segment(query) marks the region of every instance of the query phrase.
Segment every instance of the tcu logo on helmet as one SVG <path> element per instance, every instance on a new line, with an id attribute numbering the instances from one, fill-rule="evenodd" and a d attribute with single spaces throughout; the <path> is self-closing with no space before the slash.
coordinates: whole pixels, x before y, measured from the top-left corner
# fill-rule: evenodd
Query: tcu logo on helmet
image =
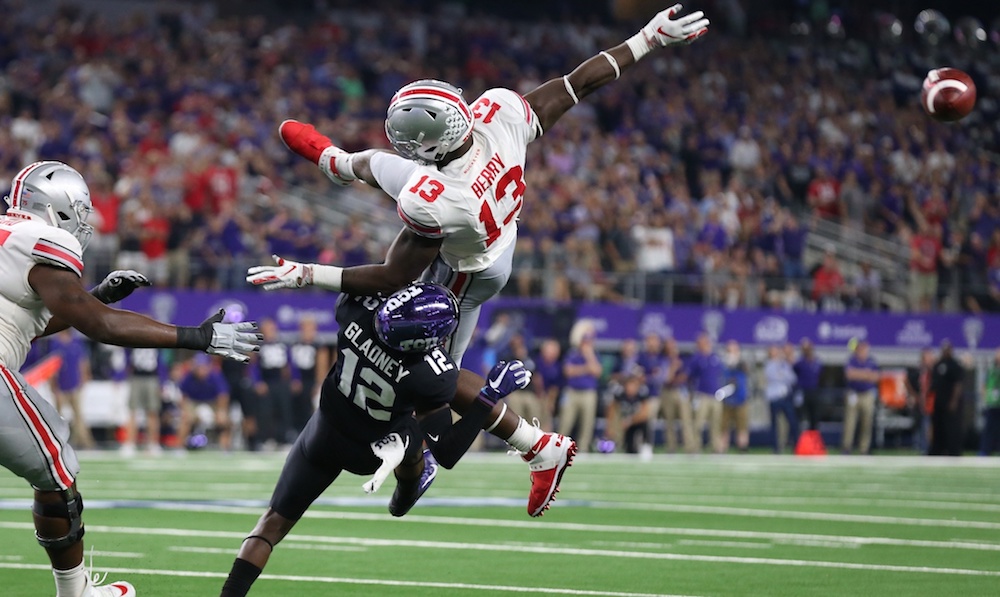
<path id="1" fill-rule="evenodd" d="M 440 338 L 434 337 L 423 338 L 403 340 L 399 345 L 399 348 L 404 351 L 424 351 L 438 346 L 441 342 Z"/>
<path id="2" fill-rule="evenodd" d="M 387 311 L 392 311 L 396 310 L 409 301 L 423 293 L 423 287 L 416 285 L 414 285 L 397 292 L 388 299 L 385 307 Z"/>

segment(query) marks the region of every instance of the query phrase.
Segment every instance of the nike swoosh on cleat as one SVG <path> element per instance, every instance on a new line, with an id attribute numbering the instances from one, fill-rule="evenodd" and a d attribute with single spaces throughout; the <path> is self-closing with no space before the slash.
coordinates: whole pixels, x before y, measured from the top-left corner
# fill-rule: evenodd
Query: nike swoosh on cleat
<path id="1" fill-rule="evenodd" d="M 535 458 L 540 451 L 547 445 L 550 440 L 550 436 L 546 434 L 526 453 L 522 456 L 524 460 L 529 461 Z"/>
<path id="2" fill-rule="evenodd" d="M 429 439 L 433 442 L 438 442 L 440 437 L 441 436 L 437 435 L 427 434 L 428 439 Z"/>
<path id="3" fill-rule="evenodd" d="M 123 585 L 118 584 L 114 584 L 110 586 L 121 591 L 120 595 L 123 596 L 127 594 L 128 592 L 128 588 Z"/>
<path id="4" fill-rule="evenodd" d="M 436 471 L 425 480 L 423 480 L 420 487 L 421 491 L 425 491 L 431 484 L 436 476 Z"/>

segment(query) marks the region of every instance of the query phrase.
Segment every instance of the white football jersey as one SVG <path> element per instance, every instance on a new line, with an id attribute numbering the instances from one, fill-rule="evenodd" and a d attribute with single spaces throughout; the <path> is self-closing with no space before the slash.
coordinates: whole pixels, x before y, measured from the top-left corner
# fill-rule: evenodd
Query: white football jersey
<path id="1" fill-rule="evenodd" d="M 83 270 L 82 248 L 78 240 L 69 232 L 47 224 L 40 220 L 8 216 L 1 216 L 0 221 L 0 363 L 16 371 L 22 365 L 33 339 L 43 332 L 52 316 L 28 282 L 28 272 L 37 264 L 57 266 L 81 275 Z"/>
<path id="2" fill-rule="evenodd" d="M 421 236 L 444 239 L 439 256 L 454 270 L 461 272 L 479 272 L 493 264 L 516 239 L 518 215 L 522 207 L 525 189 L 524 168 L 527 145 L 543 132 L 530 105 L 517 93 L 508 89 L 496 88 L 487 91 L 470 106 L 474 117 L 472 148 L 464 155 L 440 168 L 436 165 L 421 165 L 414 170 L 397 199 L 397 211 L 408 228 Z"/>

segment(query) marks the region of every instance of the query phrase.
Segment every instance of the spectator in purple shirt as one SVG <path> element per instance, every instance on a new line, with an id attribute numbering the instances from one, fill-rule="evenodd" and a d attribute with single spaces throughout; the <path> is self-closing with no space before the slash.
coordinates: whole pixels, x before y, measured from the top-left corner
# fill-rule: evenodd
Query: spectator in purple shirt
<path id="1" fill-rule="evenodd" d="M 639 363 L 639 349 L 638 342 L 634 339 L 628 338 L 623 340 L 619 349 L 619 355 L 612 376 L 616 381 L 621 382 L 624 377 L 628 376 Z"/>
<path id="2" fill-rule="evenodd" d="M 546 339 L 541 344 L 538 357 L 535 361 L 536 367 L 533 373 L 531 386 L 543 404 L 543 415 L 540 427 L 544 429 L 551 429 L 557 403 L 563 388 L 562 366 L 560 361 L 561 349 L 559 342 L 554 339 Z"/>
<path id="3" fill-rule="evenodd" d="M 295 255 L 299 228 L 299 223 L 293 216 L 287 207 L 279 206 L 276 212 L 268 223 L 266 229 L 266 236 L 269 253 L 279 255 Z"/>
<path id="4" fill-rule="evenodd" d="M 903 223 L 904 201 L 902 195 L 902 189 L 897 185 L 893 185 L 888 192 L 881 193 L 881 202 L 877 210 L 878 217 L 878 221 L 881 227 L 881 232 L 885 235 L 893 236 Z"/>
<path id="5" fill-rule="evenodd" d="M 664 352 L 663 340 L 658 334 L 650 333 L 644 337 L 642 350 L 638 354 L 636 363 L 645 371 L 646 388 L 649 398 L 654 399 L 659 403 L 668 365 Z"/>
<path id="6" fill-rule="evenodd" d="M 663 384 L 659 409 L 664 419 L 666 447 L 668 452 L 672 453 L 676 451 L 678 446 L 677 433 L 677 422 L 681 424 L 681 436 L 686 453 L 696 453 L 699 443 L 694 432 L 694 421 L 689 389 L 687 383 L 687 371 L 686 364 L 680 353 L 677 341 L 669 337 L 664 344 L 664 363 Z"/>
<path id="7" fill-rule="evenodd" d="M 689 358 L 687 366 L 688 380 L 694 392 L 695 433 L 699 434 L 708 426 L 709 443 L 713 451 L 720 453 L 722 448 L 721 429 L 722 401 L 716 399 L 716 392 L 725 385 L 725 367 L 721 358 L 714 350 L 713 342 L 710 336 L 703 332 L 697 337 L 695 353 Z"/>
<path id="8" fill-rule="evenodd" d="M 858 447 L 860 454 L 868 454 L 870 449 L 879 378 L 879 367 L 869 353 L 869 343 L 861 339 L 856 345 L 846 367 L 846 374 L 848 390 L 846 396 L 842 448 L 845 454 L 851 453 L 854 443 L 855 434 L 860 424 Z"/>
<path id="9" fill-rule="evenodd" d="M 181 419 L 179 435 L 183 445 L 188 445 L 193 425 L 197 419 L 196 408 L 203 404 L 211 406 L 215 414 L 215 424 L 219 432 L 219 446 L 225 450 L 231 449 L 228 411 L 229 403 L 229 391 L 227 383 L 221 373 L 216 367 L 212 357 L 206 354 L 198 354 L 193 358 L 191 369 L 178 384 L 182 395 L 181 404 Z"/>
<path id="10" fill-rule="evenodd" d="M 706 221 L 699 235 L 699 242 L 706 244 L 716 251 L 721 251 L 729 246 L 729 239 L 726 231 L 719 219 L 719 213 L 715 208 L 708 212 Z"/>
<path id="11" fill-rule="evenodd" d="M 49 350 L 60 355 L 62 362 L 52 388 L 56 403 L 56 408 L 61 411 L 67 404 L 72 412 L 72 441 L 76 446 L 87 449 L 93 449 L 95 444 L 89 428 L 84 419 L 80 403 L 82 387 L 90 375 L 89 358 L 82 339 L 76 336 L 71 328 L 58 333 L 51 341 Z"/>
<path id="12" fill-rule="evenodd" d="M 801 226 L 797 218 L 785 210 L 780 217 L 783 224 L 781 235 L 780 246 L 782 250 L 782 264 L 784 277 L 799 279 L 808 277 L 803 264 L 803 259 L 808 231 Z"/>
<path id="13" fill-rule="evenodd" d="M 198 247 L 197 269 L 201 283 L 215 289 L 229 289 L 243 286 L 245 277 L 245 265 L 246 249 L 243 243 L 243 233 L 231 204 L 223 204 L 221 212 L 209 220 L 204 240 Z"/>
<path id="14" fill-rule="evenodd" d="M 299 212 L 299 217 L 296 223 L 296 228 L 295 251 L 293 253 L 300 262 L 311 263 L 316 261 L 319 255 L 321 249 L 319 237 L 319 227 L 314 213 L 311 209 L 307 208 Z"/>
<path id="15" fill-rule="evenodd" d="M 799 360 L 793 366 L 797 381 L 797 389 L 802 392 L 802 404 L 809 430 L 818 430 L 819 382 L 822 365 L 816 356 L 812 343 L 808 338 L 803 338 L 800 343 L 801 354 Z"/>
<path id="16" fill-rule="evenodd" d="M 370 262 L 372 258 L 368 249 L 371 240 L 360 216 L 353 216 L 350 221 L 349 225 L 345 227 L 338 233 L 336 245 L 340 255 L 338 263 L 342 263 L 346 267 L 366 264 Z"/>
<path id="17" fill-rule="evenodd" d="M 560 416 L 559 433 L 569 437 L 577 425 L 580 430 L 572 436 L 577 438 L 581 449 L 590 450 L 592 446 L 598 401 L 598 384 L 602 371 L 602 366 L 597 357 L 594 345 L 595 331 L 593 323 L 588 320 L 581 320 L 575 323 L 570 334 L 570 350 L 564 361 L 563 368 L 565 383 L 565 391 Z"/>

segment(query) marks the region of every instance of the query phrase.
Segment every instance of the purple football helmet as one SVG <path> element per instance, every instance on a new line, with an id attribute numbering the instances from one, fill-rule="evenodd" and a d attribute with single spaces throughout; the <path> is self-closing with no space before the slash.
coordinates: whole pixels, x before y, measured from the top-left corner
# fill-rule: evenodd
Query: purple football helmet
<path id="1" fill-rule="evenodd" d="M 375 314 L 375 329 L 380 340 L 389 347 L 404 352 L 426 352 L 441 345 L 457 328 L 459 320 L 458 300 L 450 290 L 438 284 L 423 282 L 415 282 L 391 295 L 382 305 Z"/>

